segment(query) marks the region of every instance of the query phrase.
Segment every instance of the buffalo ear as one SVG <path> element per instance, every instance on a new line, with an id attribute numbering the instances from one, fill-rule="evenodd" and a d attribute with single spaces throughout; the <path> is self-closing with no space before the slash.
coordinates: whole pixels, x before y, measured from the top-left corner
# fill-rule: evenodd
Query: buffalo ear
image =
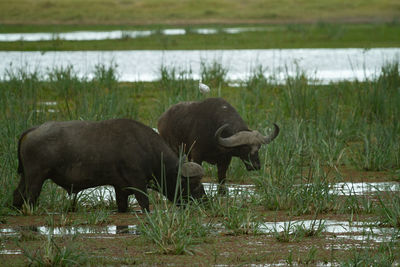
<path id="1" fill-rule="evenodd" d="M 193 162 L 186 162 L 181 165 L 181 170 L 182 176 L 187 177 L 200 177 L 204 176 L 205 173 L 204 170 L 201 165 L 198 164 Z"/>

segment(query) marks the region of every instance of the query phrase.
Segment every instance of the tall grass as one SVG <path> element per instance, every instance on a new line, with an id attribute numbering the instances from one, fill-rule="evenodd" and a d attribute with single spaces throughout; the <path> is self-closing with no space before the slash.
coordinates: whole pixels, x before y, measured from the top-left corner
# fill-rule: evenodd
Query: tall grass
<path id="1" fill-rule="evenodd" d="M 50 69 L 45 73 L 40 73 L 35 70 L 31 71 L 27 69 L 14 69 L 10 68 L 0 82 L 0 135 L 0 176 L 1 192 L 0 202 L 4 208 L 11 203 L 12 193 L 19 179 L 17 172 L 17 145 L 19 136 L 24 130 L 49 120 L 97 120 L 118 117 L 136 118 L 138 109 L 136 101 L 132 96 L 132 87 L 121 87 L 117 82 L 117 75 L 115 66 L 106 67 L 98 64 L 92 79 L 85 77 L 79 77 L 71 66 L 55 69 Z M 58 204 L 50 205 L 54 208 L 58 206 L 60 196 L 54 193 L 57 188 L 46 182 L 40 198 L 46 200 L 42 203 L 47 203 L 43 208 L 48 208 L 50 201 Z"/>
<path id="2" fill-rule="evenodd" d="M 388 64 L 376 78 L 365 82 L 344 82 L 325 85 L 310 84 L 308 77 L 300 72 L 280 85 L 274 77 L 266 77 L 263 69 L 255 68 L 252 74 L 237 87 L 228 86 L 226 71 L 217 62 L 210 65 L 203 64 L 199 75 L 205 83 L 211 86 L 211 93 L 206 96 L 199 94 L 198 81 L 191 70 L 181 70 L 164 66 L 160 70 L 160 80 L 152 83 L 119 83 L 116 66 L 99 65 L 91 77 L 79 77 L 72 67 L 53 69 L 45 73 L 34 71 L 10 69 L 0 83 L 0 222 L 7 215 L 18 214 L 9 207 L 12 200 L 12 193 L 20 179 L 17 173 L 17 144 L 19 136 L 25 129 L 49 120 L 98 120 L 120 117 L 134 118 L 155 128 L 159 116 L 170 106 L 181 101 L 199 100 L 212 96 L 222 96 L 235 107 L 251 128 L 267 134 L 274 121 L 281 127 L 280 135 L 270 144 L 262 147 L 259 153 L 262 167 L 259 171 L 247 172 L 239 159 L 232 160 L 227 179 L 228 182 L 246 183 L 253 182 L 256 187 L 255 194 L 211 197 L 207 206 L 189 206 L 179 207 L 151 195 L 152 212 L 138 217 L 141 237 L 155 246 L 158 252 L 169 254 L 196 254 L 196 244 L 206 241 L 216 228 L 214 222 L 226 233 L 234 235 L 247 235 L 258 234 L 263 219 L 260 211 L 283 211 L 294 216 L 313 215 L 316 221 L 311 227 L 286 225 L 282 232 L 274 231 L 277 241 L 298 241 L 307 237 L 320 235 L 325 226 L 317 219 L 321 214 L 332 213 L 377 216 L 381 224 L 398 228 L 400 219 L 399 202 L 396 191 L 378 194 L 377 201 L 354 195 L 342 198 L 332 193 L 332 183 L 342 178 L 342 166 L 364 170 L 400 170 L 400 127 L 397 119 L 400 114 L 400 77 L 397 63 Z M 85 220 L 73 221 L 69 213 L 73 208 L 73 199 L 63 190 L 50 181 L 45 183 L 36 208 L 25 206 L 25 214 L 52 214 L 59 211 L 58 216 L 48 215 L 45 222 L 49 225 L 94 224 L 109 223 L 111 210 L 115 209 L 115 201 L 102 195 L 95 197 L 84 194 L 78 195 L 75 211 L 85 214 Z M 32 265 L 86 264 L 87 260 L 77 247 L 48 239 L 38 250 L 24 249 L 24 254 Z M 348 260 L 339 263 L 345 266 L 363 264 L 367 265 L 392 264 L 396 250 L 385 244 L 376 250 L 367 248 L 351 251 Z M 216 166 L 204 164 L 208 178 L 216 180 Z M 316 249 L 312 246 L 304 261 L 312 264 L 316 256 Z"/>
<path id="3" fill-rule="evenodd" d="M 196 205 L 192 205 L 178 204 L 178 199 L 183 199 L 180 178 L 180 169 L 178 172 L 178 181 L 176 185 L 174 199 L 172 204 L 165 200 L 165 198 L 161 198 L 154 194 L 148 194 L 150 203 L 154 207 L 151 213 L 145 212 L 145 218 L 138 217 L 139 223 L 139 230 L 143 238 L 155 244 L 160 252 L 164 254 L 172 254 L 177 255 L 194 253 L 193 246 L 197 242 L 196 238 L 205 238 L 211 229 L 203 223 L 205 216 L 204 212 Z M 161 184 L 154 185 L 158 192 L 163 192 L 166 184 L 164 175 L 162 173 Z"/>
<path id="4" fill-rule="evenodd" d="M 393 227 L 400 228 L 400 198 L 397 192 L 389 191 L 385 192 L 379 192 L 378 197 L 378 199 L 377 212 L 380 218 L 380 222 L 386 225 Z"/>
<path id="5" fill-rule="evenodd" d="M 262 166 L 261 171 L 247 172 L 239 160 L 232 161 L 227 180 L 235 182 L 245 182 L 253 179 L 261 193 L 262 205 L 269 210 L 289 210 L 297 214 L 307 214 L 335 209 L 335 197 L 329 194 L 330 183 L 339 176 L 340 166 L 346 165 L 366 170 L 400 170 L 400 127 L 397 119 L 400 114 L 400 81 L 399 66 L 397 62 L 387 64 L 376 78 L 365 82 L 344 82 L 325 85 L 310 84 L 310 78 L 299 70 L 297 74 L 286 78 L 283 84 L 277 83 L 278 79 L 265 76 L 265 70 L 256 67 L 251 75 L 237 87 L 231 87 L 226 80 L 227 69 L 223 69 L 217 61 L 210 64 L 202 63 L 199 77 L 212 88 L 208 96 L 201 95 L 198 89 L 198 80 L 192 70 L 165 66 L 160 69 L 160 80 L 152 83 L 119 83 L 117 67 L 114 63 L 108 67 L 99 64 L 91 77 L 79 77 L 72 66 L 56 69 L 50 69 L 45 73 L 23 69 L 10 69 L 0 82 L 0 158 L 0 203 L 4 207 L 11 202 L 12 192 L 18 182 L 16 149 L 19 135 L 26 129 L 49 120 L 99 120 L 118 117 L 133 118 L 155 127 L 158 117 L 170 106 L 181 101 L 193 101 L 212 96 L 222 96 L 235 107 L 251 128 L 266 134 L 274 121 L 279 124 L 281 131 L 277 139 L 260 150 Z M 55 209 L 60 197 L 55 193 L 58 187 L 46 182 L 38 204 L 45 209 Z M 209 176 L 215 176 L 215 166 L 207 166 Z M 332 170 L 338 174 L 330 175 Z"/>
<path id="6" fill-rule="evenodd" d="M 201 79 L 204 83 L 209 85 L 212 88 L 221 90 L 220 89 L 227 81 L 226 79 L 228 71 L 227 69 L 224 69 L 220 63 L 216 61 L 211 62 L 213 63 L 208 64 L 204 62 L 201 62 Z"/>
<path id="7" fill-rule="evenodd" d="M 209 228 L 203 224 L 204 215 L 200 212 L 192 207 L 188 206 L 181 208 L 171 205 L 166 206 L 161 204 L 162 205 L 156 205 L 152 213 L 145 213 L 145 219 L 140 219 L 139 231 L 145 239 L 154 243 L 161 253 L 178 255 L 185 254 L 193 254 L 194 252 L 193 245 L 196 244 L 198 238 L 205 238 L 209 232 Z"/>
<path id="8" fill-rule="evenodd" d="M 400 142 L 399 134 L 400 128 L 398 121 L 400 113 L 400 85 L 399 62 L 394 62 L 386 65 L 382 68 L 381 73 L 375 80 L 362 85 L 359 93 L 353 100 L 353 104 L 356 111 L 353 115 L 352 121 L 359 121 L 358 124 L 362 126 L 358 134 L 358 142 L 352 148 L 354 162 L 359 167 L 368 170 L 381 170 L 399 168 L 400 164 L 399 154 Z"/>

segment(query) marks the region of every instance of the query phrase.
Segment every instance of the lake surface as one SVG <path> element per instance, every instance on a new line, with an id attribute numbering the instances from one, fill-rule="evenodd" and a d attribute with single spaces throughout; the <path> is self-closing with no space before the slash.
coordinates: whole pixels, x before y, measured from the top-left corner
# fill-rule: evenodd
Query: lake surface
<path id="1" fill-rule="evenodd" d="M 276 82 L 282 82 L 286 77 L 296 75 L 303 72 L 310 78 L 315 79 L 320 83 L 326 83 L 344 80 L 357 80 L 361 81 L 373 78 L 380 74 L 382 66 L 400 60 L 400 48 L 386 48 L 362 49 L 353 48 L 351 49 L 271 49 L 249 50 L 175 50 L 171 51 L 151 50 L 119 51 L 72 51 L 50 52 L 22 52 L 18 51 L 0 52 L 0 77 L 5 78 L 6 71 L 12 69 L 22 69 L 26 71 L 37 71 L 44 74 L 51 69 L 72 66 L 78 75 L 82 77 L 92 77 L 96 66 L 100 64 L 107 66 L 112 64 L 117 66 L 118 76 L 119 81 L 154 81 L 160 78 L 160 70 L 162 66 L 179 71 L 191 71 L 193 80 L 199 78 L 202 64 L 209 66 L 215 62 L 219 63 L 224 69 L 228 70 L 227 79 L 231 81 L 242 81 L 248 79 L 257 69 L 262 68 L 265 76 L 274 76 Z"/>

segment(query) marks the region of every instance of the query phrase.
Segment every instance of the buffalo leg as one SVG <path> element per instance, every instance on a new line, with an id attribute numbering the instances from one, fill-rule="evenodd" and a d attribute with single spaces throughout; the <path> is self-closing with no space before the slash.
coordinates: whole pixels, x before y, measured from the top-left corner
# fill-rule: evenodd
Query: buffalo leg
<path id="1" fill-rule="evenodd" d="M 35 205 L 36 201 L 39 196 L 44 182 L 48 174 L 47 172 L 43 172 L 40 167 L 34 166 L 29 167 L 25 168 L 25 172 L 21 173 L 21 179 L 17 189 L 14 192 L 14 206 L 20 209 L 25 201 L 27 203 L 30 205 Z"/>
<path id="2" fill-rule="evenodd" d="M 73 199 L 72 203 L 71 208 L 70 208 L 72 212 L 76 212 L 77 198 L 78 193 L 73 193 Z"/>
<path id="3" fill-rule="evenodd" d="M 40 181 L 35 182 L 37 183 L 31 184 L 28 188 L 28 203 L 35 205 L 38 198 L 40 194 L 44 181 L 40 179 L 41 180 L 37 179 Z"/>
<path id="4" fill-rule="evenodd" d="M 21 209 L 22 206 L 27 197 L 27 190 L 26 186 L 25 179 L 24 175 L 21 175 L 21 179 L 19 184 L 17 188 L 14 190 L 13 197 L 13 206 L 18 209 Z"/>
<path id="5" fill-rule="evenodd" d="M 36 201 L 40 194 L 44 180 L 39 176 L 28 176 L 27 174 L 26 178 L 22 177 L 20 182 L 17 188 L 14 192 L 13 206 L 19 209 L 21 209 L 22 206 L 24 202 L 25 202 L 31 205 L 35 205 Z"/>
<path id="6" fill-rule="evenodd" d="M 146 192 L 137 191 L 135 190 L 134 194 L 136 199 L 138 202 L 143 212 L 148 212 L 150 211 L 149 206 L 149 199 L 147 193 L 147 189 Z"/>
<path id="7" fill-rule="evenodd" d="M 30 205 L 35 205 L 38 198 L 42 189 L 42 186 L 44 181 L 41 179 L 39 179 L 34 183 L 27 184 L 22 178 L 19 185 L 17 189 L 15 189 L 14 194 L 13 206 L 17 208 L 17 209 L 21 209 L 24 202 L 28 203 Z"/>
<path id="8" fill-rule="evenodd" d="M 224 159 L 226 160 L 217 163 L 218 175 L 218 184 L 219 182 L 218 193 L 221 194 L 226 194 L 227 192 L 226 186 L 225 185 L 226 177 L 226 173 L 228 169 L 231 159 L 231 158 Z"/>
<path id="9" fill-rule="evenodd" d="M 115 189 L 117 206 L 118 208 L 118 212 L 126 212 L 128 208 L 128 202 L 129 192 L 128 194 L 127 190 L 124 190 L 118 187 L 114 187 Z"/>

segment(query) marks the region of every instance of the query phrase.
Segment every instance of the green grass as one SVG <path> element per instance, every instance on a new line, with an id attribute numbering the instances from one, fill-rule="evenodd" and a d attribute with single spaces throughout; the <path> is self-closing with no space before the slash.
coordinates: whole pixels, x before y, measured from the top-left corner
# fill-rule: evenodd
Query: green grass
<path id="1" fill-rule="evenodd" d="M 329 193 L 332 183 L 343 180 L 342 167 L 365 171 L 385 171 L 396 174 L 400 171 L 399 150 L 400 127 L 396 119 L 400 114 L 400 84 L 399 63 L 393 62 L 384 67 L 380 76 L 375 79 L 363 82 L 343 82 L 324 85 L 308 84 L 308 78 L 299 71 L 298 76 L 287 78 L 285 84 L 275 84 L 273 77 L 263 77 L 259 68 L 255 68 L 252 75 L 237 87 L 230 87 L 226 78 L 226 70 L 217 62 L 203 66 L 200 74 L 203 80 L 212 87 L 211 96 L 222 96 L 235 107 L 252 129 L 267 133 L 275 121 L 282 130 L 275 141 L 259 150 L 262 166 L 260 171 L 247 172 L 240 160 L 233 160 L 228 172 L 228 182 L 255 184 L 255 193 L 231 197 L 221 196 L 213 197 L 208 205 L 177 207 L 152 193 L 152 213 L 134 216 L 142 234 L 140 238 L 130 238 L 115 245 L 117 251 L 122 254 L 119 258 L 106 257 L 107 252 L 95 247 L 93 254 L 82 254 L 80 247 L 94 241 L 80 236 L 76 247 L 62 236 L 43 242 L 36 237 L 21 234 L 25 259 L 25 264 L 39 265 L 50 264 L 100 262 L 116 264 L 149 261 L 143 257 L 133 258 L 132 249 L 151 252 L 150 259 L 157 259 L 165 264 L 163 257 L 185 257 L 192 254 L 207 255 L 211 250 L 198 251 L 197 247 L 213 246 L 225 238 L 251 240 L 262 234 L 259 229 L 263 221 L 271 221 L 272 216 L 282 214 L 294 220 L 313 217 L 313 226 L 286 224 L 282 232 L 277 229 L 272 237 L 262 236 L 263 242 L 269 238 L 283 247 L 286 242 L 306 244 L 306 253 L 297 258 L 295 253 L 283 256 L 290 262 L 312 264 L 320 260 L 321 253 L 316 243 L 324 239 L 322 216 L 342 215 L 351 219 L 360 218 L 376 221 L 382 225 L 399 228 L 399 198 L 393 196 L 396 192 L 381 193 L 374 199 L 355 196 L 342 197 Z M 198 85 L 191 70 L 164 67 L 160 69 L 160 80 L 155 82 L 118 83 L 116 66 L 106 67 L 98 65 L 92 78 L 78 76 L 72 67 L 48 70 L 44 73 L 10 69 L 0 82 L 0 152 L 0 186 L 1 220 L 13 220 L 15 216 L 24 216 L 10 208 L 12 193 L 20 179 L 17 173 L 17 143 L 20 133 L 29 127 L 51 120 L 100 120 L 119 117 L 133 118 L 155 128 L 158 118 L 169 106 L 180 101 L 205 99 L 198 92 Z M 110 223 L 116 203 L 79 194 L 76 206 L 76 214 L 71 213 L 72 201 L 66 192 L 50 181 L 44 185 L 36 208 L 26 206 L 25 213 L 28 217 L 46 216 L 43 220 L 47 226 L 100 225 Z M 392 241 L 395 248 L 384 243 L 378 248 L 355 249 L 341 254 L 334 260 L 344 265 L 383 263 L 390 264 L 397 258 L 398 242 Z M 245 263 L 253 262 L 248 255 L 238 255 L 222 262 Z M 204 163 L 207 178 L 216 182 L 216 167 Z M 50 107 L 56 112 L 50 112 L 44 101 L 57 102 Z M 266 255 L 258 255 L 260 263 L 270 257 Z M 214 247 L 215 263 L 220 256 Z"/>
<path id="2" fill-rule="evenodd" d="M 134 24 L 138 25 L 155 24 L 179 24 L 191 22 L 196 23 L 226 23 L 233 22 L 237 23 L 260 22 L 285 22 L 290 21 L 294 22 L 303 21 L 310 22 L 322 20 L 334 21 L 339 20 L 357 21 L 374 20 L 393 20 L 399 17 L 399 3 L 395 0 L 372 0 L 368 1 L 356 0 L 351 2 L 340 0 L 331 1 L 323 0 L 303 0 L 299 1 L 289 0 L 280 1 L 276 0 L 265 1 L 255 0 L 245 2 L 237 0 L 230 1 L 226 0 L 213 1 L 209 0 L 199 2 L 193 0 L 176 2 L 171 0 L 162 1 L 158 0 L 147 1 L 143 0 L 136 1 L 90 0 L 84 2 L 76 0 L 61 0 L 57 1 L 45 0 L 22 0 L 15 2 L 2 1 L 0 5 L 0 23 L 5 24 L 45 24 L 49 25 L 56 24 L 84 24 L 88 25 L 99 24 Z"/>
<path id="3" fill-rule="evenodd" d="M 389 243 L 384 243 L 380 245 L 377 249 L 368 247 L 368 245 L 360 249 L 352 249 L 351 254 L 348 259 L 340 261 L 340 265 L 343 266 L 391 266 L 395 264 L 395 254 L 398 253 L 398 247 L 394 246 L 393 242 L 387 242 Z"/>
<path id="4" fill-rule="evenodd" d="M 272 25 L 254 26 L 259 30 L 232 34 L 221 32 L 207 35 L 192 33 L 184 35 L 172 35 L 154 34 L 148 37 L 132 38 L 124 38 L 113 40 L 85 41 L 68 41 L 60 40 L 27 42 L 23 41 L 9 42 L 0 42 L 0 50 L 7 51 L 52 51 L 75 50 L 148 50 L 161 49 L 165 50 L 204 49 L 258 49 L 281 48 L 345 48 L 400 47 L 400 24 L 396 23 L 392 24 L 385 23 L 377 24 L 337 24 L 317 23 L 318 24 L 284 25 Z M 45 32 L 82 30 L 81 26 L 74 29 L 72 26 L 58 28 L 41 26 L 27 28 L 26 26 L 1 26 L 0 32 Z M 110 27 L 99 26 L 95 29 L 92 25 L 86 30 L 109 30 Z M 185 26 L 189 32 L 200 26 Z M 154 26 L 149 26 L 145 29 L 155 30 Z M 121 26 L 120 31 L 127 28 Z M 214 26 L 218 28 L 222 26 Z"/>
<path id="5" fill-rule="evenodd" d="M 84 264 L 87 262 L 87 256 L 74 245 L 74 238 L 70 238 L 70 240 L 65 244 L 57 244 L 52 236 L 48 236 L 47 241 L 43 243 L 41 247 L 34 251 L 32 248 L 22 246 L 24 256 L 28 259 L 29 266 L 76 266 Z"/>
<path id="6" fill-rule="evenodd" d="M 180 206 L 175 205 L 178 198 L 183 198 L 177 194 L 181 191 L 177 182 L 174 200 L 172 204 L 154 194 L 148 194 L 150 203 L 153 207 L 153 211 L 149 213 L 146 210 L 144 218 L 136 215 L 139 222 L 138 229 L 144 239 L 153 243 L 157 246 L 158 250 L 163 254 L 169 254 L 176 255 L 189 254 L 193 255 L 193 245 L 199 242 L 198 238 L 205 238 L 210 232 L 211 228 L 206 224 L 202 224 L 205 218 L 205 214 L 197 204 Z M 162 185 L 156 185 L 158 192 L 163 192 Z"/>
<path id="7" fill-rule="evenodd" d="M 160 252 L 164 254 L 182 255 L 183 254 L 194 254 L 193 246 L 199 242 L 199 238 L 204 238 L 209 234 L 211 229 L 207 225 L 203 225 L 204 216 L 198 209 L 187 206 L 185 208 L 181 208 L 163 204 L 165 205 L 160 205 L 151 213 L 146 213 L 144 219 L 140 219 L 139 230 L 143 238 L 155 244 Z"/>
<path id="8" fill-rule="evenodd" d="M 399 125 L 396 119 L 400 114 L 400 79 L 397 62 L 384 67 L 382 74 L 375 80 L 364 82 L 347 82 L 325 85 L 309 85 L 306 77 L 300 73 L 298 77 L 288 78 L 284 85 L 276 85 L 266 77 L 261 77 L 258 70 L 238 87 L 228 87 L 225 75 L 226 71 L 217 63 L 203 66 L 201 76 L 213 89 L 210 96 L 222 96 L 234 106 L 251 128 L 266 133 L 275 121 L 282 129 L 276 141 L 260 150 L 262 169 L 257 172 L 247 172 L 239 160 L 233 160 L 228 173 L 228 181 L 241 182 L 254 181 L 262 193 L 261 201 L 264 207 L 271 210 L 288 210 L 296 214 L 311 214 L 317 211 L 323 213 L 338 209 L 335 199 L 329 192 L 332 173 L 337 172 L 337 168 L 344 165 L 362 170 L 383 171 L 395 171 L 400 169 L 399 148 Z M 50 120 L 100 120 L 118 117 L 124 117 L 136 119 L 152 127 L 156 127 L 158 117 L 171 105 L 181 101 L 201 100 L 205 97 L 199 94 L 192 71 L 162 68 L 159 82 L 149 83 L 117 83 L 115 65 L 108 68 L 98 65 L 92 79 L 78 77 L 72 67 L 50 70 L 46 73 L 29 73 L 22 70 L 9 70 L 6 79 L 0 82 L 0 128 L 5 129 L 1 133 L 0 145 L 2 194 L 0 200 L 4 207 L 11 202 L 11 194 L 19 178 L 16 172 L 17 165 L 16 148 L 18 137 L 23 130 Z M 42 210 L 69 210 L 71 202 L 56 191 L 58 187 L 46 182 L 39 201 Z M 58 102 L 51 108 L 57 112 L 48 112 L 49 107 L 42 103 L 46 101 Z M 207 176 L 216 176 L 215 167 L 208 166 Z M 80 203 L 91 203 L 87 199 L 80 197 L 77 209 L 84 209 Z M 92 202 L 90 206 L 95 207 L 102 204 Z M 43 212 L 28 209 L 28 213 Z M 44 76 L 50 77 L 46 82 L 42 80 Z M 104 207 L 114 207 L 111 202 Z"/>
<path id="9" fill-rule="evenodd" d="M 325 223 L 321 220 L 313 219 L 309 226 L 306 226 L 303 222 L 299 223 L 293 222 L 291 221 L 285 222 L 281 228 L 274 226 L 272 233 L 276 240 L 280 242 L 296 242 L 300 241 L 305 238 L 319 237 L 325 229 Z"/>

